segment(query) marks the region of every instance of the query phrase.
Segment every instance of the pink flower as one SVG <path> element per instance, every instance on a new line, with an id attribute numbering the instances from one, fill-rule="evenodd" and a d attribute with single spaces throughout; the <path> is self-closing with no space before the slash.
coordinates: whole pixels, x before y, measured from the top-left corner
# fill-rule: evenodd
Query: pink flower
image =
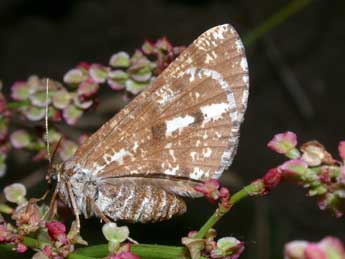
<path id="1" fill-rule="evenodd" d="M 339 154 L 343 161 L 344 159 L 345 161 L 345 141 L 340 141 L 338 146 L 338 150 Z"/>
<path id="2" fill-rule="evenodd" d="M 345 166 L 341 166 L 343 167 L 340 167 L 340 173 L 338 177 L 338 182 L 345 185 Z"/>
<path id="3" fill-rule="evenodd" d="M 233 237 L 225 237 L 218 240 L 215 249 L 212 250 L 210 254 L 212 259 L 225 258 L 232 259 L 236 259 L 240 257 L 240 256 L 243 252 L 245 248 L 245 244 L 237 239 Z"/>
<path id="4" fill-rule="evenodd" d="M 219 200 L 219 194 L 220 194 L 218 190 L 220 186 L 220 184 L 218 180 L 214 179 L 209 179 L 211 180 L 206 181 L 203 183 L 194 187 L 196 191 L 200 192 L 200 193 L 204 194 L 204 196 L 212 202 L 215 202 L 218 198 Z"/>
<path id="5" fill-rule="evenodd" d="M 327 257 L 325 253 L 317 244 L 313 244 L 311 243 L 306 247 L 304 251 L 304 255 L 305 259 L 327 259 Z"/>
<path id="6" fill-rule="evenodd" d="M 221 199 L 226 200 L 228 200 L 230 197 L 230 193 L 229 189 L 225 187 L 221 187 L 219 191 L 219 195 Z"/>
<path id="7" fill-rule="evenodd" d="M 104 83 L 106 80 L 108 76 L 110 70 L 109 68 L 99 64 L 92 64 L 89 69 L 89 74 L 92 79 L 95 83 Z"/>
<path id="8" fill-rule="evenodd" d="M 292 241 L 285 245 L 285 249 L 284 253 L 285 255 L 285 259 L 322 259 L 341 258 L 345 258 L 345 253 L 344 246 L 340 240 L 336 238 L 332 237 L 326 237 L 317 243 L 308 242 L 306 241 Z"/>
<path id="9" fill-rule="evenodd" d="M 287 132 L 276 134 L 273 138 L 267 145 L 267 147 L 276 152 L 282 154 L 287 154 L 290 150 L 294 149 L 297 144 L 297 138 L 295 133 L 288 131 Z"/>
<path id="10" fill-rule="evenodd" d="M 19 101 L 25 100 L 29 98 L 30 94 L 30 87 L 27 83 L 26 81 L 16 81 L 11 87 L 11 96 L 14 100 Z"/>
<path id="11" fill-rule="evenodd" d="M 0 243 L 7 242 L 8 238 L 9 235 L 8 230 L 5 224 L 1 224 L 3 225 L 0 225 Z"/>
<path id="12" fill-rule="evenodd" d="M 98 82 L 92 79 L 88 79 L 80 84 L 78 89 L 77 92 L 81 100 L 85 100 L 91 97 L 96 94 L 99 88 L 99 86 Z"/>
<path id="13" fill-rule="evenodd" d="M 187 236 L 192 238 L 193 237 L 199 232 L 196 230 L 191 230 L 193 231 L 189 231 Z"/>
<path id="14" fill-rule="evenodd" d="M 28 250 L 27 246 L 26 246 L 22 243 L 18 243 L 16 247 L 16 251 L 19 253 L 24 253 Z"/>
<path id="15" fill-rule="evenodd" d="M 52 257 L 53 255 L 53 250 L 51 246 L 50 245 L 46 245 L 42 250 L 43 254 L 49 257 Z"/>
<path id="16" fill-rule="evenodd" d="M 295 241 L 293 241 L 286 244 L 284 250 L 284 258 L 287 259 L 304 259 L 304 252 L 307 246 L 308 246 L 308 242 L 307 241 L 303 241 L 297 240 Z"/>
<path id="17" fill-rule="evenodd" d="M 83 61 L 81 62 L 77 65 L 77 68 L 80 68 L 88 70 L 90 67 L 91 66 L 90 63 L 88 63 Z"/>
<path id="18" fill-rule="evenodd" d="M 67 241 L 66 232 L 66 228 L 64 224 L 60 222 L 56 221 L 54 221 L 46 223 L 46 226 L 48 230 L 48 233 L 51 239 L 55 241 L 59 241 L 65 244 Z"/>
<path id="19" fill-rule="evenodd" d="M 282 180 L 282 175 L 278 170 L 277 168 L 272 168 L 267 172 L 263 178 L 263 180 L 265 187 L 269 190 L 270 190 L 280 184 Z"/>
<path id="20" fill-rule="evenodd" d="M 112 256 L 108 257 L 108 259 L 140 259 L 140 257 L 136 256 L 136 255 L 130 252 L 120 252 L 120 253 L 114 255 L 110 255 Z"/>
<path id="21" fill-rule="evenodd" d="M 298 159 L 294 159 L 296 160 L 290 160 L 278 167 L 278 170 L 284 174 L 285 175 L 295 177 L 299 178 L 299 176 L 303 175 L 308 167 L 308 165 L 305 161 Z"/>
<path id="22" fill-rule="evenodd" d="M 334 237 L 330 236 L 323 238 L 318 244 L 325 252 L 327 255 L 330 254 L 336 254 L 340 257 L 338 258 L 345 258 L 345 247 L 340 240 Z"/>

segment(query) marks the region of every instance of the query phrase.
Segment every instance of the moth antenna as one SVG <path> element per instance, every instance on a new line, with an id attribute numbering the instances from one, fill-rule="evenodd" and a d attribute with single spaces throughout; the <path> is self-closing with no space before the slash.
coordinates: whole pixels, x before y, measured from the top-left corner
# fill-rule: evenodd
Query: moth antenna
<path id="1" fill-rule="evenodd" d="M 51 159 L 53 163 L 54 162 L 57 151 L 61 144 L 63 140 L 63 137 L 61 136 L 55 147 L 53 151 Z"/>
<path id="2" fill-rule="evenodd" d="M 49 89 L 49 78 L 47 78 L 46 81 L 46 96 L 45 113 L 45 121 L 46 139 L 46 143 L 47 155 L 49 163 L 50 166 L 52 162 L 50 151 L 50 146 L 48 136 L 49 138 L 49 133 L 48 116 L 48 107 Z"/>

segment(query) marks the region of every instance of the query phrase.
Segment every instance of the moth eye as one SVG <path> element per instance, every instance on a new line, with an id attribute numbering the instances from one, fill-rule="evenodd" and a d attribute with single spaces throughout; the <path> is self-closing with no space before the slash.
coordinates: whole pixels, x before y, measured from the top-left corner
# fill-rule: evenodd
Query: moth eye
<path id="1" fill-rule="evenodd" d="M 57 175 L 55 174 L 54 173 L 51 177 L 52 180 L 55 181 L 57 180 Z"/>

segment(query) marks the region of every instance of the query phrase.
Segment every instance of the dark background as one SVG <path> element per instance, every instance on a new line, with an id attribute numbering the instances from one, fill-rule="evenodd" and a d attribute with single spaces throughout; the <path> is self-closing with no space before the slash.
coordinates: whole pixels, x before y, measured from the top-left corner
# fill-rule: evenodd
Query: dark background
<path id="1" fill-rule="evenodd" d="M 86 61 L 106 64 L 111 54 L 120 50 L 131 52 L 142 44 L 145 38 L 155 39 L 165 35 L 176 45 L 187 45 L 207 28 L 224 23 L 231 23 L 243 37 L 251 34 L 262 22 L 290 2 L 285 0 L 231 0 L 183 0 L 107 1 L 73 0 L 48 1 L 0 0 L 0 77 L 6 90 L 15 80 L 25 80 L 32 73 L 61 80 L 64 73 L 81 61 Z M 266 148 L 266 144 L 275 133 L 287 130 L 295 131 L 301 141 L 317 139 L 335 154 L 339 140 L 345 139 L 344 107 L 345 21 L 345 1 L 314 1 L 289 19 L 266 33 L 247 47 L 247 52 L 251 78 L 251 90 L 246 118 L 242 128 L 238 154 L 230 171 L 224 173 L 222 181 L 234 191 L 250 181 L 263 175 L 265 171 L 284 160 Z M 305 196 L 303 189 L 284 183 L 267 197 L 244 200 L 217 225 L 220 235 L 233 235 L 245 241 L 247 248 L 242 258 L 283 258 L 283 243 L 295 239 L 318 240 L 327 235 L 334 235 L 345 240 L 345 218 L 337 219 L 329 213 L 318 210 L 316 202 Z M 191 230 L 199 228 L 215 208 L 202 199 L 191 203 L 187 214 L 167 222 L 153 225 L 131 225 L 133 238 L 145 243 L 179 244 L 179 238 Z M 1 181 L 1 189 L 7 183 L 19 180 L 30 173 L 26 167 L 17 164 L 17 159 L 12 156 L 8 173 Z M 97 219 L 84 221 L 83 236 L 92 243 L 104 242 Z M 94 123 L 100 125 L 112 113 Z"/>

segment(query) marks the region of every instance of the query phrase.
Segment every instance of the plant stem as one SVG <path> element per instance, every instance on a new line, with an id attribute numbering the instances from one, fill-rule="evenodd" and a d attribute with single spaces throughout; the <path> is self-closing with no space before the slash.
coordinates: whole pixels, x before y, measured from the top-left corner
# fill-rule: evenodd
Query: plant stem
<path id="1" fill-rule="evenodd" d="M 149 244 L 131 244 L 131 251 L 135 254 L 141 258 L 154 259 L 189 259 L 189 252 L 185 247 L 179 246 L 153 245 Z M 107 257 L 109 253 L 107 244 L 102 245 L 97 245 L 78 249 L 74 252 L 70 253 L 67 258 L 70 259 L 89 259 L 102 258 Z M 23 243 L 28 247 L 33 248 L 43 248 L 45 244 L 35 239 L 28 237 L 24 237 Z M 16 247 L 11 244 L 0 245 L 0 248 L 8 250 L 12 250 Z M 206 259 L 205 257 L 200 259 Z"/>
<path id="2" fill-rule="evenodd" d="M 137 245 L 133 244 L 131 246 L 131 251 L 135 254 L 142 258 L 162 259 L 166 259 L 189 258 L 187 249 L 183 247 L 171 246 L 160 245 L 142 244 Z M 77 255 L 82 255 L 90 256 L 98 258 L 107 256 L 109 252 L 108 251 L 108 245 L 95 245 L 97 246 L 88 247 L 79 249 L 70 255 L 74 256 Z M 72 258 L 77 259 L 77 256 Z"/>
<path id="3" fill-rule="evenodd" d="M 131 251 L 135 254 L 144 259 L 190 259 L 189 253 L 187 248 L 182 246 L 169 246 L 163 245 L 141 244 L 133 244 L 131 247 Z M 230 198 L 229 203 L 231 206 L 223 206 L 221 203 L 215 212 L 202 227 L 195 238 L 203 238 L 207 231 L 215 225 L 222 217 L 225 214 L 229 211 L 232 206 L 244 198 L 253 195 L 259 194 L 258 189 L 261 186 L 256 183 L 258 182 L 253 182 L 236 193 Z M 109 255 L 108 246 L 106 243 L 105 245 L 97 245 L 78 249 L 68 255 L 68 259 L 88 259 L 103 258 Z M 31 237 L 24 237 L 23 243 L 30 248 L 43 248 L 45 244 Z M 13 249 L 14 245 L 0 245 L 1 248 L 9 249 Z M 207 259 L 202 257 L 199 259 Z"/>
<path id="4" fill-rule="evenodd" d="M 252 45 L 253 43 L 263 36 L 269 31 L 276 27 L 285 21 L 290 17 L 300 11 L 314 0 L 294 0 L 292 1 L 291 1 L 285 6 L 277 12 L 275 13 L 253 30 L 246 35 L 243 40 L 245 45 L 248 46 Z"/>
<path id="5" fill-rule="evenodd" d="M 250 196 L 254 196 L 257 192 L 258 185 L 253 182 L 242 189 L 233 195 L 231 197 L 229 201 L 230 206 L 225 207 L 221 204 L 219 204 L 219 206 L 214 213 L 206 222 L 200 229 L 195 238 L 199 239 L 203 238 L 210 228 L 212 228 L 235 204 L 244 198 Z"/>

